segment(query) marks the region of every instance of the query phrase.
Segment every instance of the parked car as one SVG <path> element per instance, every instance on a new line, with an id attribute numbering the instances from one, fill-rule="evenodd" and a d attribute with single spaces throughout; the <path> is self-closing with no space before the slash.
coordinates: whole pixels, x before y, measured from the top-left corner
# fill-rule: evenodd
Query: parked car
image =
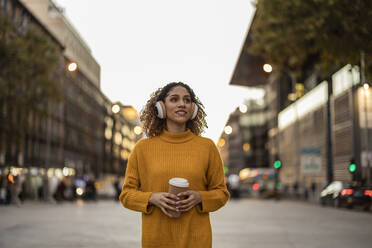
<path id="1" fill-rule="evenodd" d="M 340 207 L 344 206 L 350 208 L 352 207 L 354 188 L 349 185 L 347 185 L 340 181 L 334 181 L 327 186 L 321 191 L 320 196 L 320 202 L 322 206 L 329 205 L 331 205 L 335 207 Z"/>
<path id="2" fill-rule="evenodd" d="M 356 207 L 362 207 L 364 211 L 369 211 L 371 207 L 372 197 L 372 187 L 358 187 L 356 188 L 355 188 L 353 193 L 352 198 L 350 205 L 351 208 Z"/>

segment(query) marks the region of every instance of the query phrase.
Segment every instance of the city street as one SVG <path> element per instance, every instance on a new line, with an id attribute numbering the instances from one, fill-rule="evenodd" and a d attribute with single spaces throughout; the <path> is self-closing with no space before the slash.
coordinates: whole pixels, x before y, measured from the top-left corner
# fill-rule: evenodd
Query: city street
<path id="1" fill-rule="evenodd" d="M 336 209 L 329 207 L 324 208 L 314 204 L 291 201 L 253 200 L 246 199 L 238 201 L 229 201 L 227 205 L 219 211 L 211 215 L 213 230 L 213 248 L 244 248 L 268 248 L 272 247 L 279 248 L 330 248 L 371 247 L 372 239 L 372 214 L 356 210 Z M 118 202 L 108 201 L 100 201 L 96 203 L 79 202 L 58 205 L 54 205 L 39 203 L 26 203 L 19 208 L 13 206 L 0 208 L 0 248 L 11 248 L 76 247 L 108 247 L 112 248 L 127 247 L 140 247 L 140 214 L 124 209 Z"/>
<path id="2" fill-rule="evenodd" d="M 118 200 L 121 191 L 127 208 L 145 211 L 147 192 L 201 190 L 205 193 L 188 192 L 194 202 L 203 198 L 203 212 L 213 210 L 227 200 L 226 189 L 232 197 L 223 208 L 211 214 L 213 248 L 372 248 L 372 101 L 372 0 L 346 1 L 323 0 L 295 1 L 278 0 L 232 1 L 117 1 L 113 4 L 97 0 L 83 1 L 55 0 L 0 0 L 0 248 L 141 248 L 141 213 L 124 208 Z M 204 224 L 206 214 L 195 220 L 191 212 L 180 220 L 172 220 L 157 210 L 143 226 L 144 243 L 173 247 L 193 239 L 192 248 L 210 245 L 210 228 Z M 162 194 L 151 195 L 151 204 L 158 206 L 169 203 Z M 188 209 L 191 202 L 178 203 L 178 209 Z"/>

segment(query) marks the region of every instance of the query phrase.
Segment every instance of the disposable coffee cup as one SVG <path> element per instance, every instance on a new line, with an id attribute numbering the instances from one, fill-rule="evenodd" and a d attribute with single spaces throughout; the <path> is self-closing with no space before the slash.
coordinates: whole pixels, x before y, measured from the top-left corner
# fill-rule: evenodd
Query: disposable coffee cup
<path id="1" fill-rule="evenodd" d="M 189 181 L 188 183 L 187 179 L 181 178 L 173 178 L 169 180 L 169 190 L 168 192 L 173 194 L 176 195 L 182 192 L 187 191 L 189 186 Z M 172 211 L 169 210 L 169 211 L 172 215 L 173 216 L 177 218 L 179 217 L 181 213 L 180 212 Z M 185 197 L 181 197 L 181 199 L 185 199 Z"/>

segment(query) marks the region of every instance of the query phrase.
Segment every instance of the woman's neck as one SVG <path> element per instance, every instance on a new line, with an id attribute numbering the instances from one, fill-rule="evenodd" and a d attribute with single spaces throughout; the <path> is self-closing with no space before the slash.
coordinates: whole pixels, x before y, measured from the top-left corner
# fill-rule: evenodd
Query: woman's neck
<path id="1" fill-rule="evenodd" d="M 176 133 L 181 132 L 185 132 L 186 130 L 186 123 L 182 124 L 175 123 L 171 121 L 167 120 L 166 125 L 166 130 L 169 132 L 174 132 Z"/>

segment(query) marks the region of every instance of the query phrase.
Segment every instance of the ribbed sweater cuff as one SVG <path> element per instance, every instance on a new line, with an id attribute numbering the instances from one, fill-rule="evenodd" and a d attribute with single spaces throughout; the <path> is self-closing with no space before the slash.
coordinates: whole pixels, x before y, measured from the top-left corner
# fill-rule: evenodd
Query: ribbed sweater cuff
<path id="1" fill-rule="evenodd" d="M 196 208 L 199 213 L 206 213 L 210 212 L 210 208 L 208 202 L 210 202 L 209 200 L 209 196 L 208 191 L 199 191 L 199 192 L 201 196 L 201 200 L 202 200 L 200 204 L 198 204 Z"/>
<path id="2" fill-rule="evenodd" d="M 151 197 L 152 193 L 153 192 L 143 192 L 143 193 L 141 197 L 142 198 L 141 201 L 143 201 L 143 209 L 140 211 L 143 212 L 145 214 L 151 214 L 151 213 L 153 210 L 154 206 L 149 203 L 149 198 Z"/>

